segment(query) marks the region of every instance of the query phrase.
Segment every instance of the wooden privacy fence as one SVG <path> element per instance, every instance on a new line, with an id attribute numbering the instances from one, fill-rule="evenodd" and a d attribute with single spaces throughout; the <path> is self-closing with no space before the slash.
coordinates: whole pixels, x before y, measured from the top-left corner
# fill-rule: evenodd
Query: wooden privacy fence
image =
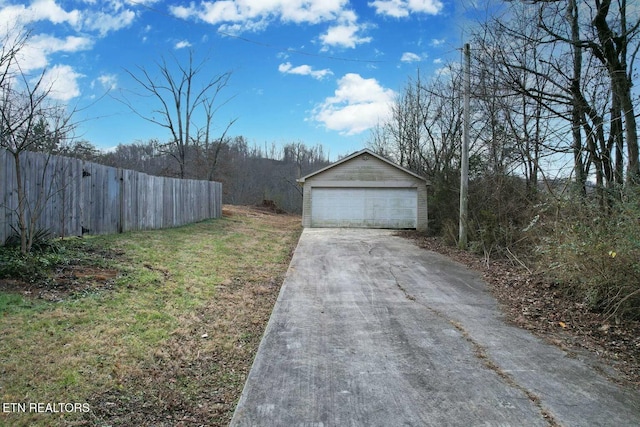
<path id="1" fill-rule="evenodd" d="M 47 229 L 57 236 L 119 233 L 132 230 L 155 229 L 177 226 L 210 218 L 220 218 L 222 211 L 222 185 L 218 182 L 159 177 L 71 158 L 24 151 L 21 156 L 24 186 L 27 199 L 27 217 L 40 215 L 36 224 L 36 229 Z M 18 225 L 18 201 L 14 157 L 5 150 L 0 150 L 0 246 Z"/>

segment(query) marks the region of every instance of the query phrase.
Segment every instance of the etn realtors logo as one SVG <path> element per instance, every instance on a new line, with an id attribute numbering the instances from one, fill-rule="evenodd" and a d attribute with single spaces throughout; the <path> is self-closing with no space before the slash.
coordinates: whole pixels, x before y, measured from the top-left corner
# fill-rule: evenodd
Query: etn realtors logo
<path id="1" fill-rule="evenodd" d="M 5 413 L 83 413 L 90 412 L 90 405 L 87 403 L 56 403 L 22 402 L 2 402 L 2 412 Z"/>

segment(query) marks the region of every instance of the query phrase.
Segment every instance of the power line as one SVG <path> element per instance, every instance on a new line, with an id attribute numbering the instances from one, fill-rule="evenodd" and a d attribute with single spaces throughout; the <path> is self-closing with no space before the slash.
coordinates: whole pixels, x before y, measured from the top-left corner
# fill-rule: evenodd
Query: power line
<path id="1" fill-rule="evenodd" d="M 384 63 L 389 61 L 377 60 L 369 60 L 365 59 L 351 58 L 307 52 L 295 49 L 278 46 L 226 32 L 217 29 L 216 33 L 220 35 L 240 40 L 240 41 L 275 50 L 279 52 L 296 54 L 306 56 L 345 62 L 368 63 L 376 64 L 377 63 Z M 184 22 L 184 21 L 175 16 L 158 9 L 137 1 L 129 0 L 129 2 L 157 14 L 165 16 L 180 22 Z"/>
<path id="2" fill-rule="evenodd" d="M 354 58 L 348 58 L 329 55 L 319 54 L 302 51 L 290 48 L 286 48 L 277 46 L 262 42 L 260 42 L 250 39 L 218 30 L 216 30 L 217 33 L 228 37 L 239 39 L 246 42 L 273 49 L 282 52 L 290 53 L 307 56 L 340 61 L 366 63 L 384 63 L 389 61 L 375 60 L 369 60 Z"/>

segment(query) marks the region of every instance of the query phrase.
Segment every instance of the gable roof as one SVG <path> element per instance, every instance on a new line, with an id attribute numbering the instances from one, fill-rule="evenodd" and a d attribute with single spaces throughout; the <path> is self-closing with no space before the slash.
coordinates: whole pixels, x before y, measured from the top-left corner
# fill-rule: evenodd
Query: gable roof
<path id="1" fill-rule="evenodd" d="M 304 183 L 308 179 L 327 170 L 346 162 L 350 161 L 352 159 L 361 155 L 366 154 L 376 158 L 406 173 L 414 177 L 423 181 L 428 185 L 429 183 L 427 179 L 411 171 L 392 162 L 384 157 L 377 154 L 370 150 L 365 148 L 346 157 L 321 169 L 305 176 L 297 180 L 298 183 Z"/>

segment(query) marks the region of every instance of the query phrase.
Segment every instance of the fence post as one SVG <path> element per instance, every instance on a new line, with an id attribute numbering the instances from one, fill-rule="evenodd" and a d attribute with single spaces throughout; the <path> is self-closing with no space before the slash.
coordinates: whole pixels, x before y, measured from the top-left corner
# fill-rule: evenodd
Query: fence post
<path id="1" fill-rule="evenodd" d="M 119 191 L 119 217 L 118 221 L 117 228 L 118 233 L 123 233 L 124 223 L 125 220 L 124 215 L 125 211 L 124 207 L 125 197 L 125 192 L 123 174 L 123 168 L 117 168 L 116 176 L 119 181 L 119 187 L 118 185 Z"/>

